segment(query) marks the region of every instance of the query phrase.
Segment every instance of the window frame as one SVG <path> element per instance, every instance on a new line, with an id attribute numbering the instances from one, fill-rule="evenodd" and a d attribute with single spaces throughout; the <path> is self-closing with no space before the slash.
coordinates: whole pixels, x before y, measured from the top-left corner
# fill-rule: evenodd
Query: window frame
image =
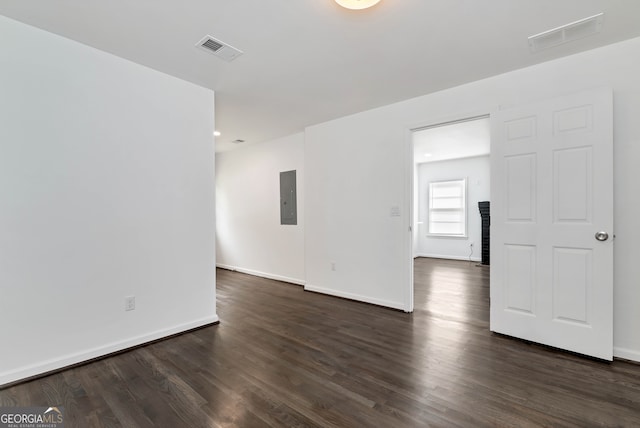
<path id="1" fill-rule="evenodd" d="M 468 183 L 467 176 L 463 178 L 434 181 L 428 182 L 427 208 L 427 236 L 433 237 L 454 238 L 459 238 L 463 239 L 468 238 Z M 457 209 L 453 208 L 432 208 L 433 187 L 434 186 L 452 183 L 460 183 L 463 187 L 461 196 L 462 208 Z M 463 234 L 447 233 L 442 233 L 432 232 L 432 212 L 448 213 L 461 213 L 463 218 L 462 222 L 455 222 L 455 224 L 461 224 L 463 227 Z M 445 223 L 443 222 L 435 222 L 438 223 Z"/>

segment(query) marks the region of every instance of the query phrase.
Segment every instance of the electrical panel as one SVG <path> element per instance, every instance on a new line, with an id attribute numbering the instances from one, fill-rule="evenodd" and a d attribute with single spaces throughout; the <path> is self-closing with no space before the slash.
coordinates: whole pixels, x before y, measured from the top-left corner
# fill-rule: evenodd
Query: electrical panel
<path id="1" fill-rule="evenodd" d="M 280 172 L 280 220 L 282 225 L 297 225 L 297 209 L 296 186 L 296 170 L 291 170 L 293 171 Z"/>

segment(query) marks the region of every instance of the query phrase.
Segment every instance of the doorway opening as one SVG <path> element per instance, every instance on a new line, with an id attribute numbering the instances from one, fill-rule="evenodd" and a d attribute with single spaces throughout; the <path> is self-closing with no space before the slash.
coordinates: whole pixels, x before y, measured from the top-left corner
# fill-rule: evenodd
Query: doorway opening
<path id="1" fill-rule="evenodd" d="M 420 289 L 433 282 L 424 276 L 453 278 L 463 272 L 472 273 L 476 270 L 483 270 L 479 275 L 486 276 L 488 286 L 488 226 L 483 237 L 483 223 L 479 206 L 485 207 L 490 200 L 490 121 L 488 115 L 484 115 L 412 129 L 411 137 L 413 177 L 412 218 L 412 306 L 433 310 L 429 305 L 428 290 Z M 459 282 L 449 281 L 452 292 L 466 295 Z M 451 307 L 452 312 L 469 309 Z M 483 265 L 483 249 L 485 250 L 486 264 Z M 465 307 L 465 302 L 460 300 L 459 304 Z M 480 318 L 488 318 L 488 312 Z M 440 283 L 447 287 L 447 281 Z"/>

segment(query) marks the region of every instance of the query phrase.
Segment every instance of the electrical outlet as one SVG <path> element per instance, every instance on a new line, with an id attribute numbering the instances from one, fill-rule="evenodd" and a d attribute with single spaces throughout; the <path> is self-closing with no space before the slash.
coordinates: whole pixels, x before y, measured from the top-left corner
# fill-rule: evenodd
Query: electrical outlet
<path id="1" fill-rule="evenodd" d="M 332 271 L 336 271 L 336 263 L 332 261 L 331 264 L 331 269 Z"/>
<path id="2" fill-rule="evenodd" d="M 474 243 L 472 241 L 470 244 L 471 249 L 472 248 L 474 247 Z"/>
<path id="3" fill-rule="evenodd" d="M 125 311 L 130 311 L 135 310 L 135 296 L 129 296 L 125 297 Z"/>

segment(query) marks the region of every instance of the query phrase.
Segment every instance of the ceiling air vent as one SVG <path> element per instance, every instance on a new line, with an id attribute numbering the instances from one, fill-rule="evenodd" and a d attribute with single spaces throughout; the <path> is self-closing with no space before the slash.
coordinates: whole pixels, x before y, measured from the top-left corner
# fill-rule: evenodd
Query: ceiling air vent
<path id="1" fill-rule="evenodd" d="M 596 15 L 567 24 L 529 37 L 528 39 L 530 50 L 534 52 L 549 48 L 595 34 L 601 31 L 603 22 L 604 12 Z"/>
<path id="2" fill-rule="evenodd" d="M 230 62 L 238 57 L 243 54 L 243 52 L 221 41 L 216 39 L 209 35 L 207 35 L 198 42 L 195 46 L 201 49 L 219 57 L 226 61 Z"/>

